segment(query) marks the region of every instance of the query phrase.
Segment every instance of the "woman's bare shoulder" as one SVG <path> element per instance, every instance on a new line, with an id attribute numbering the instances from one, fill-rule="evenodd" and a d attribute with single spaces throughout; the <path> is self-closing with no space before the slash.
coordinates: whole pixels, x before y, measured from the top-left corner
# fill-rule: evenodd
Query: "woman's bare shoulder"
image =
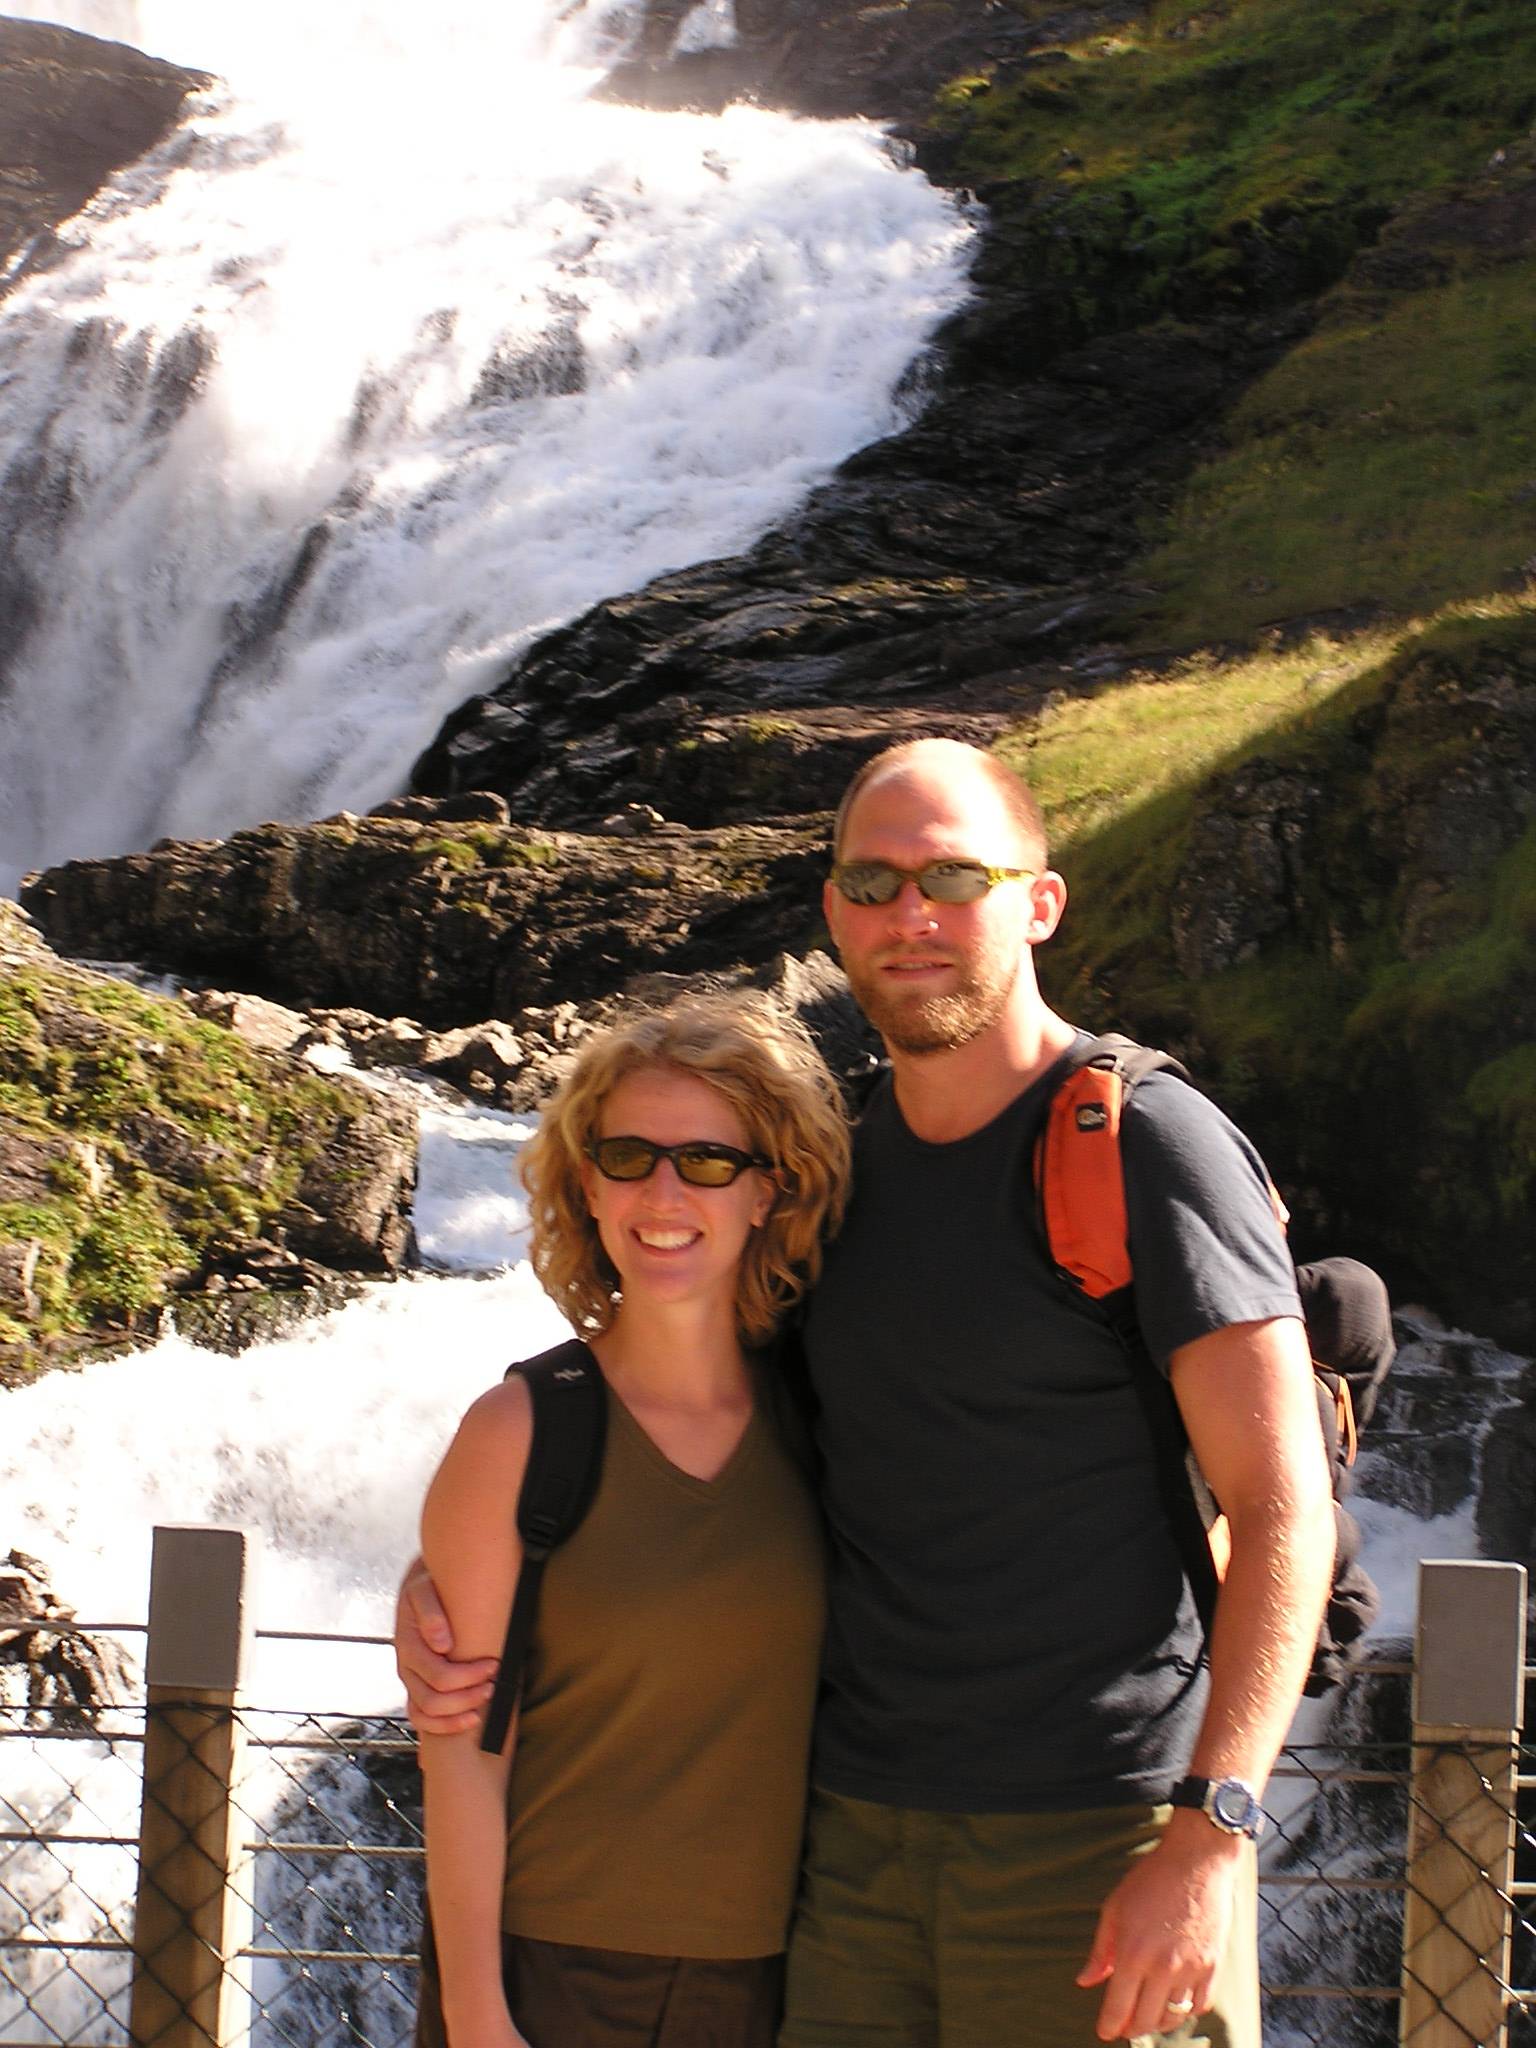
<path id="1" fill-rule="evenodd" d="M 519 1475 L 526 1464 L 533 1431 L 532 1405 L 526 1380 L 515 1373 L 477 1397 L 461 1419 L 444 1461 L 444 1468 L 465 1467 L 464 1478 L 469 1478 L 471 1469 L 491 1465 L 504 1481 L 509 1463 L 515 1464 Z"/>

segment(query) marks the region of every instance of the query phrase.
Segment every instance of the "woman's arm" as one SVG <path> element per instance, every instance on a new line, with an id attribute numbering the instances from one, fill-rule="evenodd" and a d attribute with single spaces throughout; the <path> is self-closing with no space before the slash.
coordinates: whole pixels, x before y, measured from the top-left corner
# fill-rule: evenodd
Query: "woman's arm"
<path id="1" fill-rule="evenodd" d="M 420 1747 L 425 1789 L 428 1889 L 441 1977 L 445 2023 L 451 2048 L 525 2048 L 504 2001 L 501 1959 L 501 1895 L 505 1864 L 506 1792 L 516 1728 L 498 1757 L 479 1751 L 480 1718 L 471 1730 L 453 1734 L 423 1734 Z M 457 1644 L 467 1656 L 499 1657 L 522 1557 L 514 1513 L 531 1439 L 531 1406 L 525 1382 L 516 1377 L 483 1396 L 467 1413 L 429 1489 L 422 1519 L 422 1555 L 437 1587 Z"/>

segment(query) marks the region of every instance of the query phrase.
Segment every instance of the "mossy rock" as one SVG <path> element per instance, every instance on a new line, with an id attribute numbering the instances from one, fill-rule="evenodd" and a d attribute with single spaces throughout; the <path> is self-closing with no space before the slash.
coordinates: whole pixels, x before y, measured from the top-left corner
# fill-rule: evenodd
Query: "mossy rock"
<path id="1" fill-rule="evenodd" d="M 43 945 L 16 906 L 0 899 L 0 1342 L 10 1367 L 76 1353 L 82 1345 L 147 1332 L 176 1291 L 194 1286 L 223 1246 L 267 1239 L 301 1256 L 358 1270 L 387 1271 L 398 1265 L 409 1236 L 405 1208 L 414 1174 L 414 1121 L 349 1080 L 321 1076 L 298 1060 L 266 1056 L 182 1006 L 60 960 Z"/>

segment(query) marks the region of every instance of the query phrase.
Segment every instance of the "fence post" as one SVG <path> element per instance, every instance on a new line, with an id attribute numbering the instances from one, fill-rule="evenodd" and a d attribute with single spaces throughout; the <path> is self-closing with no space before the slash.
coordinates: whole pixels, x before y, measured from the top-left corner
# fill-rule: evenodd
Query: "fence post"
<path id="1" fill-rule="evenodd" d="M 237 1529 L 157 1526 L 154 1531 L 146 1665 L 147 1699 L 139 1874 L 134 1929 L 134 1969 L 129 2028 L 133 2048 L 226 2048 L 249 2035 L 249 1995 L 234 1961 L 250 1939 L 250 1888 L 242 1837 L 246 1831 L 233 1795 L 243 1775 L 244 1735 L 236 1709 L 250 1635 L 256 1537 Z"/>
<path id="2" fill-rule="evenodd" d="M 1522 1717 L 1527 1571 L 1514 1563 L 1421 1561 L 1413 1700 L 1413 1753 L 1403 1951 L 1400 2043 L 1413 2048 L 1506 2048 L 1519 1731 Z"/>

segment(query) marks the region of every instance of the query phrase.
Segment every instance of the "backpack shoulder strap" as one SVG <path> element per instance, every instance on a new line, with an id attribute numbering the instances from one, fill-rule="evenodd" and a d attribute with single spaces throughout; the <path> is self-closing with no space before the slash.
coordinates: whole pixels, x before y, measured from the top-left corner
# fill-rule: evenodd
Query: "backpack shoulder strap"
<path id="1" fill-rule="evenodd" d="M 1148 1073 L 1167 1070 L 1189 1083 L 1189 1072 L 1170 1055 L 1111 1032 L 1077 1046 L 1064 1057 L 1035 1153 L 1035 1184 L 1038 1216 L 1048 1254 L 1056 1269 L 1092 1300 L 1100 1301 L 1129 1287 L 1132 1277 L 1120 1142 L 1121 1119 L 1128 1096 Z"/>
<path id="2" fill-rule="evenodd" d="M 483 1752 L 500 1754 L 521 1688 L 524 1665 L 535 1622 L 544 1566 L 552 1550 L 574 1533 L 590 1506 L 601 1477 L 607 1418 L 606 1390 L 600 1369 L 586 1345 L 572 1339 L 532 1359 L 509 1366 L 507 1377 L 517 1374 L 528 1384 L 533 1424 L 529 1455 L 517 1501 L 516 1523 L 522 1546 L 522 1560 L 505 1640 L 480 1742 Z"/>

